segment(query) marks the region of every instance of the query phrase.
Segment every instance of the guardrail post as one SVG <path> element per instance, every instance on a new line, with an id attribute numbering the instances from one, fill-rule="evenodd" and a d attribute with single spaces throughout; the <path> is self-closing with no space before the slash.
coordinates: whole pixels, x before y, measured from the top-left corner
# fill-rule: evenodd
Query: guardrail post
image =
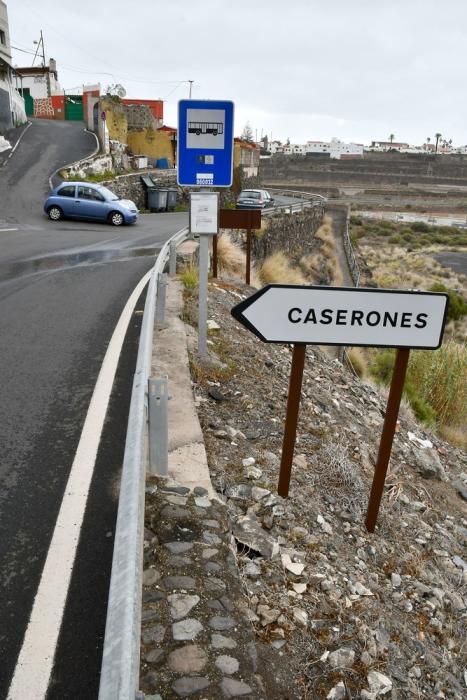
<path id="1" fill-rule="evenodd" d="M 170 241 L 169 248 L 169 276 L 173 278 L 176 274 L 176 241 Z"/>
<path id="2" fill-rule="evenodd" d="M 165 318 L 166 293 L 167 283 L 167 275 L 163 273 L 159 273 L 157 277 L 156 307 L 155 320 L 155 324 L 156 328 L 160 329 L 164 326 Z"/>
<path id="3" fill-rule="evenodd" d="M 148 420 L 149 428 L 148 432 L 149 436 L 149 473 L 164 477 L 168 476 L 168 376 L 164 376 L 156 379 L 149 378 L 148 383 Z"/>

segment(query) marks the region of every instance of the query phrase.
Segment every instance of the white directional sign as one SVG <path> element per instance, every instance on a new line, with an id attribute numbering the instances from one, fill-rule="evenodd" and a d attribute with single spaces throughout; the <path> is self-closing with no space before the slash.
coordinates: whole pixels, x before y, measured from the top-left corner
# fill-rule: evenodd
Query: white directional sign
<path id="1" fill-rule="evenodd" d="M 448 298 L 446 294 L 411 291 L 310 286 L 269 285 L 234 307 L 231 312 L 235 318 L 265 342 L 299 343 L 310 344 L 436 349 L 441 344 L 447 309 Z"/>

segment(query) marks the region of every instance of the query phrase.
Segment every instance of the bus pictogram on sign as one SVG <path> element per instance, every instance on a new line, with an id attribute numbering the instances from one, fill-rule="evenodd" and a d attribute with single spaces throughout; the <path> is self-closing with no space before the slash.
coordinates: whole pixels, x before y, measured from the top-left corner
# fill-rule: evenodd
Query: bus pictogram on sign
<path id="1" fill-rule="evenodd" d="M 207 134 L 211 134 L 214 136 L 216 136 L 223 133 L 223 123 L 196 122 L 188 122 L 188 133 L 195 133 L 196 135 Z"/>

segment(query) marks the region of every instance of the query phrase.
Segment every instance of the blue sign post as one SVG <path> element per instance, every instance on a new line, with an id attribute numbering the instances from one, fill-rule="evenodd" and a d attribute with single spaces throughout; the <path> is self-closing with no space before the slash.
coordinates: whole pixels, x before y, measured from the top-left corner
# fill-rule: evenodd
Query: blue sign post
<path id="1" fill-rule="evenodd" d="M 219 187 L 231 187 L 233 178 L 233 147 L 234 107 L 233 102 L 227 101 L 205 100 L 180 100 L 178 114 L 177 181 L 180 186 Z"/>

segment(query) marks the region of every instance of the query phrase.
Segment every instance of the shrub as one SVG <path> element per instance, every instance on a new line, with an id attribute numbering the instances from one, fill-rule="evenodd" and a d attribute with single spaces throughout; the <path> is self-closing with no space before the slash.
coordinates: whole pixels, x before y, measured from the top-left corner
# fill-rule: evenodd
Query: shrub
<path id="1" fill-rule="evenodd" d="M 403 239 L 402 240 L 402 236 L 399 234 L 394 234 L 389 238 L 389 242 L 393 244 L 401 244 Z"/>
<path id="2" fill-rule="evenodd" d="M 185 269 L 180 275 L 180 278 L 185 289 L 193 290 L 197 288 L 199 283 L 198 270 L 196 267 L 190 266 Z"/>
<path id="3" fill-rule="evenodd" d="M 413 351 L 409 366 L 409 375 L 412 384 L 417 387 L 417 394 L 425 401 L 431 405 L 435 412 L 438 425 L 461 427 L 465 424 L 467 413 L 467 345 L 449 341 L 435 351 Z"/>
<path id="4" fill-rule="evenodd" d="M 431 228 L 427 223 L 420 221 L 416 221 L 411 224 L 411 228 L 413 231 L 420 232 L 428 232 L 432 229 Z"/>
<path id="5" fill-rule="evenodd" d="M 461 295 L 453 290 L 449 289 L 443 284 L 438 282 L 434 284 L 430 287 L 429 291 L 441 293 L 445 293 L 449 296 L 449 301 L 447 317 L 448 320 L 458 320 L 467 314 L 467 302 Z"/>
<path id="6" fill-rule="evenodd" d="M 453 428 L 462 427 L 465 423 L 467 412 L 467 346 L 450 341 L 435 351 L 412 351 L 404 388 L 404 392 L 417 418 L 424 423 Z M 396 351 L 389 349 L 377 353 L 370 364 L 369 371 L 378 383 L 387 385 L 391 381 Z"/>

